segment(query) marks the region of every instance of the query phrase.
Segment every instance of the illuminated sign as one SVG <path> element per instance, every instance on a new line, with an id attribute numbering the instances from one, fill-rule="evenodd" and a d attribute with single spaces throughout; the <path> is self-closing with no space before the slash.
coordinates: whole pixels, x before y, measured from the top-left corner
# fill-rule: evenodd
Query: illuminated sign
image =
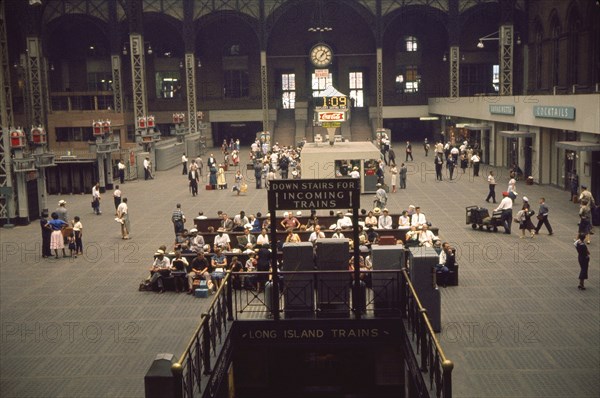
<path id="1" fill-rule="evenodd" d="M 321 97 L 315 97 L 314 100 L 315 108 L 326 109 L 348 109 L 349 101 L 348 97 L 342 96 L 323 96 Z"/>
<path id="2" fill-rule="evenodd" d="M 559 106 L 533 106 L 533 113 L 536 118 L 545 118 L 558 119 L 575 120 L 575 107 Z"/>
<path id="3" fill-rule="evenodd" d="M 346 119 L 345 112 L 318 112 L 318 121 L 321 122 L 339 122 L 346 121 Z"/>

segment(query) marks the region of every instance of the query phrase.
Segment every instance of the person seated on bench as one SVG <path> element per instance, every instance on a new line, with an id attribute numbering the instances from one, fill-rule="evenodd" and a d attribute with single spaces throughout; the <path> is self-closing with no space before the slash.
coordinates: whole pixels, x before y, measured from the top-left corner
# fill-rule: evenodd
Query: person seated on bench
<path id="1" fill-rule="evenodd" d="M 351 218 L 352 214 L 350 213 L 343 214 L 340 210 L 337 214 L 338 218 L 336 221 L 336 226 L 342 229 L 351 229 L 353 225 L 352 224 L 352 220 Z"/>
<path id="2" fill-rule="evenodd" d="M 336 239 L 344 239 L 345 237 L 341 231 L 341 228 L 339 227 L 335 227 L 335 231 L 331 237 L 331 238 Z"/>
<path id="3" fill-rule="evenodd" d="M 392 229 L 393 225 L 393 221 L 391 215 L 390 217 L 389 212 L 387 208 L 383 208 L 383 214 L 379 217 L 378 224 L 378 228 L 381 229 Z"/>
<path id="4" fill-rule="evenodd" d="M 441 272 L 438 276 L 437 284 L 446 287 L 448 275 L 450 268 L 454 269 L 455 259 L 455 255 L 454 251 L 448 242 L 444 242 L 442 245 L 442 250 L 440 254 L 438 263 L 435 267 L 436 273 Z"/>
<path id="5" fill-rule="evenodd" d="M 246 253 L 253 252 L 254 247 L 256 244 L 256 238 L 254 235 L 250 234 L 250 230 L 248 226 L 244 230 L 244 234 L 240 236 L 237 236 L 238 246 L 242 251 L 242 252 Z"/>
<path id="6" fill-rule="evenodd" d="M 257 238 L 256 245 L 258 247 L 264 246 L 264 245 L 268 246 L 269 244 L 269 236 L 266 229 L 263 228 Z"/>
<path id="7" fill-rule="evenodd" d="M 233 256 L 231 260 L 230 268 L 231 272 L 244 272 L 244 267 L 242 263 L 237 256 Z M 232 288 L 238 290 L 242 289 L 243 285 L 244 276 L 240 275 L 233 275 L 232 273 L 231 278 Z"/>
<path id="8" fill-rule="evenodd" d="M 418 230 L 419 229 L 422 229 L 423 225 L 427 225 L 427 221 L 425 216 L 421 211 L 419 206 L 415 207 L 415 214 L 412 215 L 411 220 L 411 226 L 416 226 Z"/>
<path id="9" fill-rule="evenodd" d="M 233 231 L 243 231 L 245 227 L 245 225 L 249 223 L 249 221 L 245 214 L 246 213 L 242 210 L 239 214 L 235 215 L 233 221 Z"/>
<path id="10" fill-rule="evenodd" d="M 428 226 L 429 225 L 425 224 L 420 232 L 419 237 L 419 244 L 422 246 L 429 247 L 433 247 L 436 240 L 437 242 L 438 238 L 438 237 L 434 235 L 432 231 L 428 230 Z"/>
<path id="11" fill-rule="evenodd" d="M 174 278 L 176 292 L 179 293 L 183 291 L 184 279 L 186 275 L 186 269 L 189 265 L 187 258 L 183 257 L 181 251 L 176 251 L 175 256 L 171 262 L 171 267 L 172 271 L 171 274 Z"/>
<path id="12" fill-rule="evenodd" d="M 226 213 L 222 213 L 221 228 L 223 228 L 224 231 L 228 232 L 233 230 L 234 224 L 233 220 L 229 218 L 227 214 Z"/>
<path id="13" fill-rule="evenodd" d="M 201 278 L 207 281 L 207 286 L 209 290 L 212 290 L 213 286 L 211 278 L 211 274 L 212 270 L 211 267 L 206 259 L 202 250 L 197 252 L 197 257 L 195 257 L 191 264 L 185 269 L 189 272 L 187 273 L 188 283 L 188 294 L 193 294 L 194 290 L 193 283 L 194 279 L 199 279 Z"/>
<path id="14" fill-rule="evenodd" d="M 375 216 L 373 211 L 369 211 L 366 218 L 365 219 L 365 227 L 373 227 L 373 228 L 377 227 L 378 221 L 377 217 Z M 379 214 L 380 211 L 379 208 L 377 208 Z"/>
<path id="15" fill-rule="evenodd" d="M 257 233 L 261 232 L 261 224 L 259 220 L 256 216 L 252 215 L 250 215 L 249 218 L 249 223 L 251 227 L 251 231 L 249 231 L 253 233 Z M 260 216 L 260 213 L 256 213 L 259 214 Z"/>
<path id="16" fill-rule="evenodd" d="M 409 216 L 408 217 L 408 212 L 405 210 L 404 210 L 401 215 L 400 217 L 399 215 L 398 229 L 408 229 L 410 228 L 411 220 Z"/>
<path id="17" fill-rule="evenodd" d="M 227 261 L 226 257 L 222 252 L 221 248 L 216 248 L 214 254 L 211 259 L 211 265 L 213 270 L 211 274 L 211 278 L 215 284 L 215 289 L 218 290 L 221 285 L 221 283 L 225 276 L 225 272 L 227 271 Z"/>
<path id="18" fill-rule="evenodd" d="M 367 235 L 369 244 L 377 244 L 379 241 L 379 234 L 371 227 L 369 227 L 367 231 Z"/>
<path id="19" fill-rule="evenodd" d="M 292 212 L 285 212 L 284 215 L 285 218 L 281 221 L 280 225 L 282 226 L 284 230 L 288 231 L 289 229 L 296 230 L 294 229 L 299 229 L 301 224 L 298 219 L 294 216 Z"/>
<path id="20" fill-rule="evenodd" d="M 294 233 L 292 228 L 289 228 L 287 231 L 287 235 L 285 239 L 285 242 L 288 243 L 296 243 L 301 242 L 301 240 L 298 234 Z"/>
<path id="21" fill-rule="evenodd" d="M 196 228 L 193 228 L 189 230 L 189 234 L 191 235 L 190 244 L 190 250 L 196 253 L 203 250 L 202 249 L 205 244 L 204 238 L 203 237 L 198 231 Z"/>
<path id="22" fill-rule="evenodd" d="M 406 233 L 404 241 L 406 245 L 406 246 L 410 246 L 414 247 L 419 245 L 419 242 L 420 232 L 418 231 L 416 226 L 411 226 L 409 231 Z"/>
<path id="23" fill-rule="evenodd" d="M 214 237 L 213 247 L 214 246 L 215 253 L 217 249 L 219 249 L 227 251 L 231 251 L 230 239 L 229 236 L 222 227 L 220 229 L 219 227 L 217 231 L 218 235 Z"/>
<path id="24" fill-rule="evenodd" d="M 152 266 L 151 271 L 150 286 L 157 286 L 158 290 L 156 291 L 159 293 L 164 293 L 164 283 L 162 279 L 163 275 L 164 276 L 170 275 L 171 266 L 170 261 L 165 255 L 164 250 L 160 249 L 155 253 L 155 259 Z"/>
<path id="25" fill-rule="evenodd" d="M 320 225 L 316 225 L 314 231 L 315 232 L 312 232 L 309 238 L 309 242 L 313 244 L 314 245 L 317 240 L 325 238 L 325 234 L 321 231 L 321 229 Z"/>

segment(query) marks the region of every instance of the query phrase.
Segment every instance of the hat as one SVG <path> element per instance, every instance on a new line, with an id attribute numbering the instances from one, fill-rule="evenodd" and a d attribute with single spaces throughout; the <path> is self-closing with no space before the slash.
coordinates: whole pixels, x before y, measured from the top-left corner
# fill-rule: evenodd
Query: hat
<path id="1" fill-rule="evenodd" d="M 383 185 L 381 183 L 377 183 L 376 185 L 377 187 L 381 187 Z"/>
<path id="2" fill-rule="evenodd" d="M 528 202 L 529 201 L 527 197 L 525 196 L 521 199 L 525 202 Z"/>
<path id="3" fill-rule="evenodd" d="M 354 165 L 353 170 L 359 170 L 359 169 L 356 165 L 355 167 Z"/>
<path id="4" fill-rule="evenodd" d="M 415 209 L 415 206 L 413 205 L 409 205 L 409 210 L 410 208 Z"/>
<path id="5" fill-rule="evenodd" d="M 383 212 L 389 212 L 389 211 L 386 207 L 385 209 L 384 207 Z"/>
<path id="6" fill-rule="evenodd" d="M 380 208 L 377 207 L 373 209 L 373 214 L 375 215 L 379 215 L 381 212 Z"/>
<path id="7" fill-rule="evenodd" d="M 222 227 L 221 227 L 217 229 L 217 232 L 223 232 L 226 230 Z"/>
<path id="8" fill-rule="evenodd" d="M 508 192 L 507 191 L 503 191 L 505 192 L 502 192 L 503 197 L 504 196 L 508 196 Z"/>
<path id="9" fill-rule="evenodd" d="M 164 251 L 159 249 L 159 250 L 156 251 L 155 255 L 164 255 L 165 253 Z"/>
<path id="10" fill-rule="evenodd" d="M 196 233 L 199 231 L 195 228 L 193 228 L 189 230 L 189 233 Z"/>
<path id="11" fill-rule="evenodd" d="M 352 216 L 352 213 L 351 212 L 347 212 L 346 214 L 345 212 L 345 216 Z"/>
<path id="12" fill-rule="evenodd" d="M 65 205 L 67 202 L 64 200 L 59 200 L 58 204 L 59 206 L 61 205 Z"/>

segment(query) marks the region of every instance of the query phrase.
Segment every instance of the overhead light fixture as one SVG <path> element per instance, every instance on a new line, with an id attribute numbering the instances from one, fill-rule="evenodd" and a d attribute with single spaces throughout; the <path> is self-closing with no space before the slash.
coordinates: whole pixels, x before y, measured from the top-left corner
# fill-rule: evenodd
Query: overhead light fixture
<path id="1" fill-rule="evenodd" d="M 484 44 L 482 40 L 480 39 L 477 45 L 477 48 L 484 48 Z"/>
<path id="2" fill-rule="evenodd" d="M 184 66 L 183 61 L 180 61 L 179 66 L 181 68 L 185 67 Z"/>
<path id="3" fill-rule="evenodd" d="M 464 54 L 465 53 L 461 54 L 461 61 L 465 61 L 465 55 Z"/>
<path id="4" fill-rule="evenodd" d="M 500 40 L 499 36 L 493 37 L 491 36 L 498 35 L 500 31 L 497 31 L 480 38 L 478 40 L 477 48 L 481 49 L 484 48 L 484 41 L 498 41 Z M 516 41 L 515 41 L 517 45 L 521 45 L 521 39 L 519 34 L 517 32 L 516 37 Z"/>
<path id="5" fill-rule="evenodd" d="M 125 43 L 123 46 L 122 53 L 123 55 L 127 55 L 128 53 L 127 47 Z"/>
<path id="6" fill-rule="evenodd" d="M 333 27 L 325 23 L 323 12 L 323 4 L 322 0 L 316 0 L 315 3 L 314 12 L 312 18 L 311 23 L 307 30 L 309 32 L 318 32 L 320 33 L 325 32 L 329 32 L 333 30 Z"/>
<path id="7" fill-rule="evenodd" d="M 55 70 L 54 64 L 52 62 L 50 65 L 50 70 L 53 71 Z"/>
<path id="8" fill-rule="evenodd" d="M 445 52 L 442 59 L 444 63 L 445 62 L 447 61 L 447 55 Z"/>
<path id="9" fill-rule="evenodd" d="M 201 68 L 202 67 L 202 63 L 200 59 L 198 59 L 197 66 L 199 68 Z"/>
<path id="10" fill-rule="evenodd" d="M 521 45 L 522 42 L 521 41 L 520 35 L 518 33 L 517 35 L 517 39 L 516 41 L 517 45 Z"/>
<path id="11" fill-rule="evenodd" d="M 152 48 L 150 44 L 148 44 L 148 48 L 147 52 L 150 56 L 151 54 L 152 56 L 153 52 Z"/>

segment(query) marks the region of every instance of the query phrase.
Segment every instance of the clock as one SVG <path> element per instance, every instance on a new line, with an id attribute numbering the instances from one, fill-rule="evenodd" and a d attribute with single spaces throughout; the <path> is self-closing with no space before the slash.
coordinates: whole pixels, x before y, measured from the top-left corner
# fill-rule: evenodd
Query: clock
<path id="1" fill-rule="evenodd" d="M 333 57 L 333 53 L 331 48 L 326 44 L 322 43 L 318 43 L 312 47 L 309 54 L 310 59 L 313 65 L 317 67 L 325 67 L 331 64 Z"/>

